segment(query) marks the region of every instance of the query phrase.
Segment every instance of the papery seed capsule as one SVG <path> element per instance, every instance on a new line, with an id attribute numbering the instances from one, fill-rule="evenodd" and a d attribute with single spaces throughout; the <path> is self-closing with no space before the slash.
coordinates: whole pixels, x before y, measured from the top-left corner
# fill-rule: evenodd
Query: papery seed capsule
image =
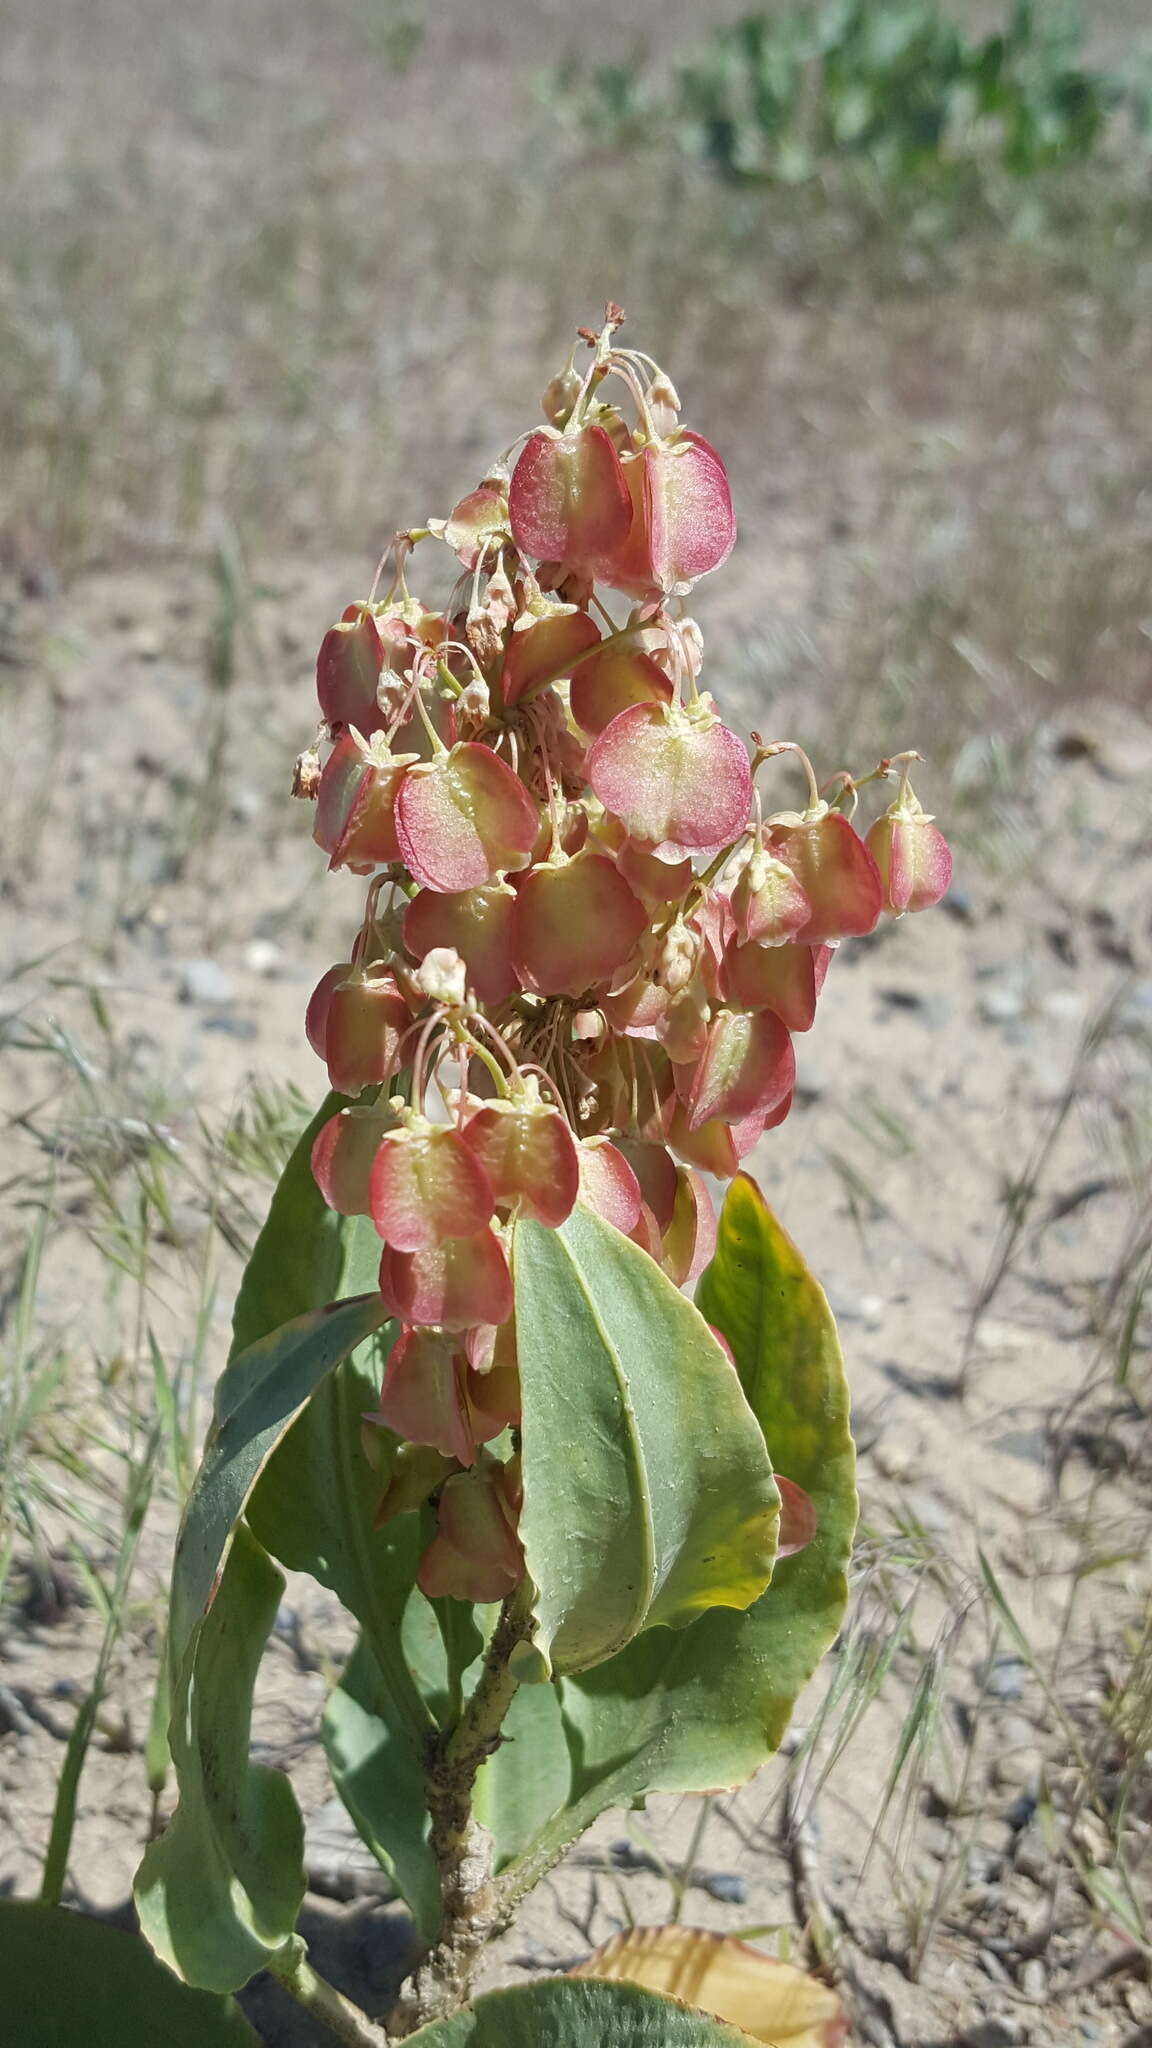
<path id="1" fill-rule="evenodd" d="M 621 1136 L 615 1142 L 617 1148 L 635 1173 L 643 1199 L 654 1215 L 660 1232 L 667 1229 L 672 1220 L 678 1189 L 678 1176 L 676 1164 L 665 1146 Z"/>
<path id="2" fill-rule="evenodd" d="M 775 946 L 795 937 L 811 920 L 812 906 L 793 869 L 785 862 L 772 856 L 761 843 L 755 843 L 731 890 L 730 899 L 736 930 L 741 939 Z"/>
<path id="3" fill-rule="evenodd" d="M 493 475 L 459 501 L 445 522 L 430 523 L 431 530 L 439 533 L 467 570 L 473 570 L 482 555 L 497 542 L 510 537 L 510 526 L 506 479 Z"/>
<path id="4" fill-rule="evenodd" d="M 818 1522 L 815 1506 L 809 1494 L 790 1479 L 776 1471 L 774 1476 L 781 1499 L 781 1508 L 776 1555 L 778 1561 L 795 1554 L 807 1547 L 817 1533 Z"/>
<path id="5" fill-rule="evenodd" d="M 640 842 L 625 837 L 616 858 L 619 871 L 637 893 L 656 902 L 678 902 L 684 897 L 693 881 L 692 859 L 687 855 L 672 861 L 662 860 Z"/>
<path id="6" fill-rule="evenodd" d="M 717 1237 L 717 1225 L 714 1207 L 706 1185 L 698 1172 L 689 1165 L 678 1168 L 676 1197 L 671 1218 L 663 1232 L 660 1264 L 678 1287 L 697 1280 L 713 1256 Z"/>
<path id="7" fill-rule="evenodd" d="M 504 761 L 486 745 L 465 741 L 427 765 L 421 764 L 404 777 L 396 802 L 396 827 L 401 853 L 414 878 L 424 887 L 443 893 L 454 893 L 494 881 L 500 873 L 526 866 L 537 834 L 538 810 L 521 781 Z"/>
<path id="8" fill-rule="evenodd" d="M 401 858 L 395 824 L 395 803 L 402 780 L 416 755 L 391 753 L 382 739 L 365 748 L 352 734 L 343 734 L 323 768 L 319 786 L 313 838 L 329 855 L 329 870 L 345 867 L 362 874 Z"/>
<path id="9" fill-rule="evenodd" d="M 469 1119 L 462 1135 L 488 1176 L 497 1204 L 520 1204 L 522 1211 L 549 1228 L 557 1228 L 569 1215 L 579 1192 L 579 1168 L 576 1143 L 568 1124 L 559 1111 L 525 1091 L 521 1097 L 489 1104 Z"/>
<path id="10" fill-rule="evenodd" d="M 634 596 L 686 593 L 698 578 L 721 565 L 731 552 L 737 533 L 726 470 L 716 451 L 696 433 L 683 429 L 677 437 L 652 443 L 622 463 L 632 511 L 627 540 L 615 550 L 605 551 L 595 565 L 599 579 Z"/>
<path id="11" fill-rule="evenodd" d="M 668 675 L 650 655 L 626 643 L 608 642 L 597 652 L 586 657 L 572 674 L 569 698 L 573 720 L 586 732 L 596 736 L 622 711 L 638 703 L 671 702 L 672 684 Z"/>
<path id="12" fill-rule="evenodd" d="M 316 683 L 321 715 L 330 726 L 352 725 L 367 739 L 386 724 L 377 699 L 377 684 L 384 665 L 384 649 L 374 614 L 366 605 L 348 606 L 341 620 L 325 634 L 317 658 Z"/>
<path id="13" fill-rule="evenodd" d="M 718 848 L 741 832 L 748 818 L 752 786 L 750 765 L 744 745 L 717 717 L 708 699 L 702 696 L 692 707 L 638 704 L 619 714 L 600 734 L 587 755 L 588 782 L 604 807 L 621 821 L 629 834 L 655 848 L 667 845 L 679 851 Z"/>
<path id="14" fill-rule="evenodd" d="M 609 858 L 586 848 L 570 860 L 536 866 L 520 885 L 513 917 L 513 958 L 525 986 L 542 995 L 579 995 L 610 978 L 631 955 L 648 923 L 648 914 Z"/>
<path id="15" fill-rule="evenodd" d="M 813 1023 L 818 998 L 833 955 L 833 947 L 797 943 L 773 946 L 731 945 L 725 955 L 724 984 L 730 1002 L 744 1010 L 770 1010 L 792 1031 L 807 1031 Z"/>
<path id="16" fill-rule="evenodd" d="M 617 1147 L 604 1138 L 583 1139 L 579 1146 L 580 1201 L 627 1236 L 637 1227 L 643 1204 L 640 1186 L 634 1171 Z"/>
<path id="17" fill-rule="evenodd" d="M 773 824 L 768 837 L 769 851 L 791 868 L 812 905 L 811 917 L 795 936 L 810 944 L 871 933 L 882 908 L 882 882 L 873 855 L 841 812 L 827 811 L 818 816 L 807 815 L 792 822 Z"/>
<path id="18" fill-rule="evenodd" d="M 499 1435 L 518 1411 L 518 1388 L 505 1385 L 508 1374 L 477 1374 L 469 1365 L 459 1333 L 424 1327 L 404 1328 L 391 1349 L 385 1371 L 376 1420 L 411 1442 L 435 1447 L 467 1468 L 475 1464 L 478 1446 Z"/>
<path id="19" fill-rule="evenodd" d="M 369 1194 L 370 1212 L 377 1231 L 388 1245 L 401 1252 L 429 1250 L 449 1239 L 472 1238 L 486 1226 L 495 1209 L 493 1191 L 486 1172 L 464 1138 L 453 1128 L 428 1126 L 393 1130 L 380 1144 L 371 1173 Z"/>
<path id="20" fill-rule="evenodd" d="M 344 1216 L 370 1215 L 370 1180 L 375 1157 L 385 1135 L 396 1123 L 390 1111 L 367 1106 L 353 1106 L 338 1113 L 323 1125 L 312 1145 L 311 1166 L 313 1176 L 327 1205 Z"/>
<path id="21" fill-rule="evenodd" d="M 792 1090 L 795 1077 L 795 1060 L 789 1032 L 772 1012 L 745 1013 L 722 1010 L 710 1026 L 706 1048 L 695 1069 L 686 1072 L 685 1098 L 690 1129 L 697 1130 L 714 1116 L 734 1125 L 751 1116 L 766 1117 Z"/>
<path id="22" fill-rule="evenodd" d="M 459 1469 L 456 1460 L 428 1446 L 402 1442 L 392 1458 L 389 1482 L 380 1501 L 373 1525 L 374 1529 L 380 1529 L 398 1515 L 420 1508 L 446 1479 Z M 380 1466 L 372 1450 L 373 1439 L 379 1442 L 379 1430 L 386 1426 L 377 1415 L 363 1417 L 361 1428 L 361 1440 L 373 1469 L 378 1471 Z"/>
<path id="23" fill-rule="evenodd" d="M 350 968 L 329 999 L 324 1029 L 324 1054 L 332 1087 L 339 1093 L 354 1097 L 366 1086 L 383 1084 L 398 1070 L 400 1045 L 411 1021 L 408 1006 L 393 975 L 388 971 L 376 972 Z"/>
<path id="24" fill-rule="evenodd" d="M 325 971 L 308 1002 L 305 1017 L 305 1031 L 309 1045 L 319 1058 L 326 1059 L 326 1044 L 327 1022 L 333 993 L 348 977 L 350 972 L 349 963 L 342 962 Z"/>
<path id="25" fill-rule="evenodd" d="M 449 1477 L 442 1488 L 437 1511 L 437 1533 L 421 1561 L 417 1574 L 417 1584 L 427 1599 L 450 1597 L 475 1603 L 500 1602 L 518 1584 L 524 1569 L 523 1552 L 515 1530 L 516 1519 L 502 1475 L 504 1469 L 490 1459 L 482 1468 Z"/>
<path id="26" fill-rule="evenodd" d="M 514 630 L 508 642 L 501 674 L 501 684 L 505 708 L 510 707 L 544 686 L 565 677 L 574 663 L 600 642 L 601 634 L 595 623 L 584 611 L 574 611 L 537 619 L 523 630 Z"/>
<path id="27" fill-rule="evenodd" d="M 913 798 L 911 803 L 896 804 L 870 828 L 866 841 L 880 874 L 884 908 L 896 916 L 928 908 L 940 901 L 950 886 L 952 875 L 952 855 L 947 843 L 928 815 L 923 813 Z"/>
<path id="28" fill-rule="evenodd" d="M 508 883 L 491 883 L 461 892 L 443 893 L 422 889 L 407 906 L 403 924 L 404 946 L 418 960 L 435 947 L 451 947 L 465 963 L 468 985 L 482 1003 L 501 1004 L 518 985 L 511 954 L 513 912 L 517 894 Z"/>
<path id="29" fill-rule="evenodd" d="M 380 1290 L 386 1307 L 403 1321 L 461 1329 L 480 1322 L 502 1323 L 513 1310 L 512 1286 L 502 1246 L 492 1229 L 486 1229 L 471 1237 L 453 1237 L 429 1250 L 404 1252 L 385 1246 L 380 1265 Z"/>
<path id="30" fill-rule="evenodd" d="M 561 433 L 551 428 L 537 430 L 528 438 L 512 472 L 509 497 L 512 532 L 519 551 L 537 559 L 578 564 L 613 550 L 625 541 L 633 512 L 616 449 L 602 426 L 587 425 Z"/>

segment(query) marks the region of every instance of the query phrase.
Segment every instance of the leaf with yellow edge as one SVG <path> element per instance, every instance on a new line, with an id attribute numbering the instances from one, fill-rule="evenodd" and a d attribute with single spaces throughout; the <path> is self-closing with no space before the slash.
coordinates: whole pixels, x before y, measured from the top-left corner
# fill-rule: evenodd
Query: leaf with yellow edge
<path id="1" fill-rule="evenodd" d="M 777 2048 L 837 2048 L 848 2039 L 848 2021 L 838 1996 L 823 1983 L 792 1965 L 765 1956 L 739 1940 L 678 1925 L 636 1928 L 611 1939 L 569 1974 L 577 1977 L 629 1982 L 672 1997 L 735 2026 L 750 2039 Z"/>

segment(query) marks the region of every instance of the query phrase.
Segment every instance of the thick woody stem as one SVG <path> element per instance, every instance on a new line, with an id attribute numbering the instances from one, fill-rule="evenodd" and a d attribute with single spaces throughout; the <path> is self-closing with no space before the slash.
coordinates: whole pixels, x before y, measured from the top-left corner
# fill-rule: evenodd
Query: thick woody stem
<path id="1" fill-rule="evenodd" d="M 467 2000 L 477 1957 L 508 1916 L 492 1882 L 491 1838 L 472 1816 L 472 1794 L 477 1772 L 502 1741 L 500 1731 L 518 1684 L 509 1667 L 514 1648 L 530 1634 L 533 1589 L 526 1578 L 505 1602 L 484 1657 L 481 1674 L 456 1726 L 431 1738 L 425 1760 L 425 1796 L 430 1818 L 429 1844 L 438 1869 L 441 1894 L 441 1920 L 437 1943 L 414 1975 L 391 2021 L 394 2038 L 401 2038 L 430 2021 L 454 2011 Z"/>

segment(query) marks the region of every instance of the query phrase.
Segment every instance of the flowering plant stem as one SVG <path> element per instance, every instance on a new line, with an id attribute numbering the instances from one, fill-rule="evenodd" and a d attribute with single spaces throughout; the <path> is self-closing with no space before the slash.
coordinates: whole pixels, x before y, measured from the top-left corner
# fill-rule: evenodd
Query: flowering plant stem
<path id="1" fill-rule="evenodd" d="M 481 1675 L 456 1724 L 433 1737 L 426 1747 L 425 1794 L 430 1820 L 429 1843 L 439 1875 L 442 1917 L 436 1944 L 413 1978 L 409 1992 L 392 2020 L 398 2039 L 429 2021 L 450 2013 L 466 2001 L 476 1959 L 509 1915 L 492 1881 L 491 1839 L 472 1817 L 472 1795 L 478 1770 L 501 1741 L 501 1729 L 518 1684 L 509 1667 L 513 1651 L 531 1632 L 533 1587 L 526 1577 L 504 1602 L 484 1656 Z"/>

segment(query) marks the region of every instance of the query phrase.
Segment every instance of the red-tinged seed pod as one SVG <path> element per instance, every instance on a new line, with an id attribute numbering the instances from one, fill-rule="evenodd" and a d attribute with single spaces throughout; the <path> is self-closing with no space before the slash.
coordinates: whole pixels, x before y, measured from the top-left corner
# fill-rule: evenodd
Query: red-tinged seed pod
<path id="1" fill-rule="evenodd" d="M 501 873 L 517 870 L 528 863 L 538 830 L 539 811 L 522 782 L 496 753 L 478 742 L 463 742 L 429 764 L 421 764 L 404 776 L 396 802 L 396 827 L 401 854 L 414 878 L 424 887 L 440 893 L 455 893 L 494 881 Z"/>
<path id="2" fill-rule="evenodd" d="M 463 1354 L 458 1333 L 423 1327 L 403 1328 L 392 1347 L 384 1373 L 376 1421 L 412 1443 L 432 1447 L 468 1468 L 475 1463 L 477 1446 L 467 1399 L 467 1361 Z"/>
<path id="3" fill-rule="evenodd" d="M 807 815 L 794 822 L 774 824 L 769 832 L 769 850 L 793 870 L 812 907 L 812 915 L 796 936 L 810 945 L 872 932 L 878 920 L 883 902 L 883 888 L 875 859 L 846 817 L 834 810 L 818 816 Z"/>
<path id="4" fill-rule="evenodd" d="M 636 1244 L 643 1250 L 659 1265 L 662 1253 L 662 1238 L 659 1224 L 649 1204 L 642 1201 L 639 1219 L 629 1235 L 631 1241 Z"/>
<path id="5" fill-rule="evenodd" d="M 561 432 L 550 427 L 530 434 L 513 469 L 509 494 L 510 522 L 517 549 L 535 559 L 576 564 L 587 563 L 620 547 L 627 537 L 633 511 L 617 452 L 605 428 L 592 424 Z"/>
<path id="6" fill-rule="evenodd" d="M 928 908 L 939 902 L 948 890 L 952 877 L 952 856 L 948 844 L 931 819 L 912 803 L 896 804 L 868 830 L 866 843 L 880 873 L 884 909 L 896 916 Z"/>
<path id="7" fill-rule="evenodd" d="M 434 947 L 447 947 L 457 952 L 465 964 L 468 986 L 483 1004 L 499 1004 L 508 998 L 519 984 L 512 960 L 512 917 L 517 896 L 508 883 L 490 883 L 476 888 L 447 894 L 422 889 L 407 906 L 403 922 L 404 947 L 419 961 Z"/>
<path id="8" fill-rule="evenodd" d="M 514 630 L 508 641 L 501 673 L 501 686 L 505 708 L 509 708 L 545 686 L 566 677 L 574 663 L 600 642 L 600 630 L 585 611 L 573 611 L 538 619 L 524 628 Z"/>
<path id="9" fill-rule="evenodd" d="M 712 1018 L 712 1007 L 704 982 L 698 979 L 671 995 L 666 1009 L 657 1026 L 656 1036 L 675 1065 L 699 1060 L 706 1050 Z"/>
<path id="10" fill-rule="evenodd" d="M 487 1174 L 467 1142 L 451 1127 L 431 1127 L 393 1130 L 381 1142 L 371 1171 L 369 1193 L 370 1213 L 379 1235 L 395 1250 L 405 1252 L 427 1251 L 450 1239 L 475 1237 L 487 1224 L 494 1211 L 494 1194 Z"/>
<path id="11" fill-rule="evenodd" d="M 604 1138 L 583 1139 L 579 1145 L 580 1201 L 627 1236 L 636 1228 L 642 1210 L 642 1193 L 635 1173 L 616 1145 Z"/>
<path id="12" fill-rule="evenodd" d="M 409 754 L 391 755 L 382 741 L 366 749 L 350 734 L 341 736 L 324 766 L 320 781 L 313 838 L 329 856 L 329 869 L 345 867 L 362 874 L 401 858 L 395 823 L 396 796 L 406 773 L 416 756 Z"/>
<path id="13" fill-rule="evenodd" d="M 776 1471 L 774 1475 L 781 1500 L 781 1506 L 776 1555 L 778 1561 L 795 1554 L 807 1547 L 817 1532 L 818 1521 L 815 1506 L 809 1494 L 790 1479 Z"/>
<path id="14" fill-rule="evenodd" d="M 437 1509 L 437 1533 L 422 1558 L 417 1573 L 417 1584 L 427 1599 L 450 1597 L 475 1603 L 492 1603 L 502 1600 L 520 1581 L 524 1568 L 523 1552 L 515 1529 L 516 1518 L 499 1475 L 503 1469 L 491 1461 L 494 1471 L 487 1466 L 448 1477 L 441 1491 Z"/>
<path id="15" fill-rule="evenodd" d="M 490 1228 L 472 1237 L 453 1237 L 425 1251 L 403 1252 L 386 1245 L 381 1260 L 379 1280 L 382 1298 L 390 1312 L 406 1322 L 462 1329 L 481 1322 L 502 1323 L 513 1309 L 512 1284 L 501 1242 Z"/>
<path id="16" fill-rule="evenodd" d="M 667 1141 L 680 1159 L 720 1180 L 729 1181 L 738 1170 L 740 1156 L 736 1146 L 734 1129 L 717 1117 L 708 1120 L 692 1131 L 684 1105 L 678 1101 L 666 1117 Z"/>
<path id="17" fill-rule="evenodd" d="M 333 993 L 349 977 L 350 967 L 346 961 L 329 968 L 321 978 L 308 1002 L 305 1017 L 305 1031 L 309 1045 L 319 1058 L 326 1059 L 327 1022 Z"/>
<path id="18" fill-rule="evenodd" d="M 576 854 L 587 842 L 589 835 L 587 811 L 581 803 L 559 800 L 557 804 L 558 832 L 558 844 L 561 852 L 568 855 Z M 546 810 L 541 813 L 538 832 L 532 855 L 532 866 L 545 863 L 552 852 L 556 834 L 551 813 Z"/>
<path id="19" fill-rule="evenodd" d="M 458 1470 L 457 1460 L 426 1446 L 402 1442 L 390 1460 L 391 1471 L 389 1481 L 378 1507 L 372 1527 L 380 1529 L 396 1516 L 420 1508 L 446 1479 Z M 383 1462 L 373 1447 L 373 1439 L 378 1445 L 380 1429 L 385 1426 L 376 1415 L 367 1415 L 362 1419 L 361 1441 L 373 1470 L 379 1472 Z"/>
<path id="20" fill-rule="evenodd" d="M 439 533 L 467 570 L 474 570 L 481 555 L 511 535 L 506 484 L 497 476 L 486 478 L 474 491 L 460 500 L 442 526 L 434 523 L 432 530 Z"/>
<path id="21" fill-rule="evenodd" d="M 670 702 L 672 697 L 672 680 L 651 656 L 632 645 L 610 642 L 582 661 L 571 677 L 569 701 L 574 722 L 586 733 L 597 736 L 618 714 L 636 704 Z"/>
<path id="22" fill-rule="evenodd" d="M 587 778 L 600 803 L 624 825 L 629 835 L 657 848 L 667 846 L 675 851 L 715 849 L 735 838 L 747 822 L 752 788 L 750 764 L 743 743 L 719 720 L 706 697 L 689 706 L 638 704 L 620 713 L 596 738 L 587 758 Z"/>
<path id="23" fill-rule="evenodd" d="M 394 976 L 389 971 L 375 972 L 349 968 L 343 980 L 333 989 L 328 1005 L 324 1031 L 324 1054 L 332 1087 L 340 1094 L 356 1097 L 366 1086 L 383 1084 L 398 1071 L 400 1044 L 410 1024 L 410 1012 Z"/>
<path id="24" fill-rule="evenodd" d="M 614 1032 L 622 1036 L 655 1042 L 670 1001 L 668 990 L 642 973 L 633 977 L 621 990 L 608 993 L 601 999 L 600 1010 Z"/>
<path id="25" fill-rule="evenodd" d="M 832 946 L 812 946 L 801 942 L 772 946 L 734 944 L 727 949 L 724 965 L 724 984 L 728 1000 L 743 1010 L 771 1010 L 791 1031 L 805 1032 L 812 1026 L 819 996 L 834 952 Z"/>
<path id="26" fill-rule="evenodd" d="M 699 1172 L 690 1166 L 678 1168 L 676 1197 L 671 1218 L 663 1233 L 660 1264 L 678 1287 L 697 1280 L 713 1256 L 717 1235 L 716 1215 L 710 1194 Z"/>
<path id="27" fill-rule="evenodd" d="M 812 919 L 812 906 L 795 873 L 785 862 L 772 856 L 762 844 L 756 843 L 732 887 L 730 899 L 736 930 L 741 939 L 775 946 L 795 937 Z"/>
<path id="28" fill-rule="evenodd" d="M 390 1111 L 367 1106 L 353 1106 L 338 1113 L 323 1125 L 312 1145 L 311 1166 L 313 1176 L 327 1205 L 341 1215 L 370 1215 L 370 1180 L 376 1154 L 385 1135 L 396 1123 Z"/>
<path id="29" fill-rule="evenodd" d="M 549 1228 L 556 1228 L 569 1216 L 579 1193 L 579 1167 L 576 1142 L 566 1120 L 556 1109 L 525 1092 L 522 1098 L 491 1103 L 469 1119 L 462 1135 L 488 1176 L 497 1205 L 520 1203 L 522 1211 Z"/>
<path id="30" fill-rule="evenodd" d="M 330 726 L 354 726 L 366 739 L 382 728 L 386 722 L 377 698 L 377 685 L 384 665 L 385 653 L 376 619 L 367 605 L 348 606 L 341 620 L 325 634 L 317 657 L 316 684 L 321 715 Z"/>
<path id="31" fill-rule="evenodd" d="M 671 1223 L 676 1202 L 678 1183 L 676 1164 L 665 1146 L 621 1136 L 615 1140 L 616 1146 L 636 1175 L 643 1199 L 654 1215 L 660 1232 L 664 1232 Z"/>
<path id="32" fill-rule="evenodd" d="M 682 900 L 694 879 L 691 857 L 687 856 L 677 860 L 667 861 L 660 858 L 640 842 L 625 838 L 616 857 L 618 869 L 637 894 L 656 902 L 677 902 Z"/>
<path id="33" fill-rule="evenodd" d="M 510 1364 L 495 1364 L 489 1370 L 482 1372 L 470 1367 L 467 1374 L 466 1390 L 472 1427 L 477 1442 L 489 1442 L 508 1427 L 518 1425 L 521 1419 L 521 1390 L 518 1370 L 514 1362 Z"/>
<path id="34" fill-rule="evenodd" d="M 608 857 L 586 848 L 570 860 L 536 866 L 519 886 L 513 918 L 513 958 L 524 985 L 540 995 L 579 995 L 609 980 L 633 952 L 648 924 L 648 913 Z"/>
<path id="35" fill-rule="evenodd" d="M 734 1125 L 751 1116 L 766 1117 L 791 1093 L 795 1078 L 795 1060 L 790 1035 L 781 1021 L 769 1011 L 748 1013 L 723 1010 L 710 1025 L 706 1049 L 689 1078 L 685 1095 L 690 1130 L 697 1130 L 715 1116 Z"/>
<path id="36" fill-rule="evenodd" d="M 632 510 L 629 532 L 623 545 L 599 558 L 595 570 L 601 581 L 635 596 L 685 594 L 699 578 L 726 561 L 736 540 L 736 525 L 726 471 L 718 454 L 700 435 L 684 429 L 676 437 L 652 443 L 622 463 Z"/>

